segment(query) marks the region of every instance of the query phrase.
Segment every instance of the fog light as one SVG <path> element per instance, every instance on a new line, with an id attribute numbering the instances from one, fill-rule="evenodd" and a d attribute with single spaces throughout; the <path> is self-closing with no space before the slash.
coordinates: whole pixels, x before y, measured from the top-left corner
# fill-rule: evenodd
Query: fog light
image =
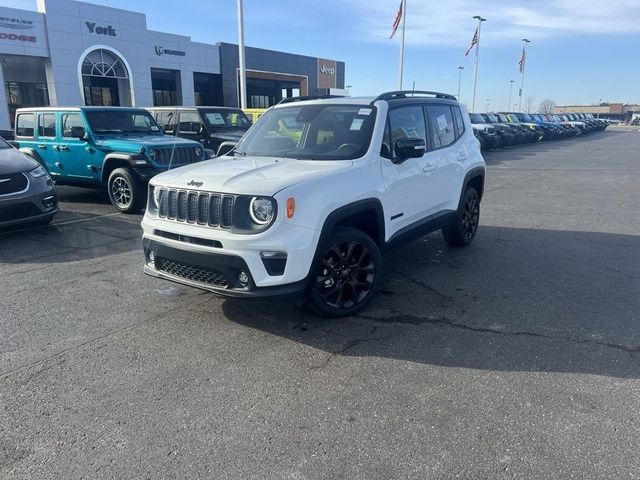
<path id="1" fill-rule="evenodd" d="M 246 286 L 249 282 L 249 278 L 246 272 L 242 271 L 239 274 L 238 279 L 239 283 L 244 286 Z"/>
<path id="2" fill-rule="evenodd" d="M 149 251 L 148 258 L 148 265 L 153 268 L 155 268 L 155 255 L 153 251 Z"/>
<path id="3" fill-rule="evenodd" d="M 52 208 L 54 205 L 55 207 L 55 199 L 53 196 L 49 196 L 42 199 L 42 202 L 46 209 L 47 208 Z"/>

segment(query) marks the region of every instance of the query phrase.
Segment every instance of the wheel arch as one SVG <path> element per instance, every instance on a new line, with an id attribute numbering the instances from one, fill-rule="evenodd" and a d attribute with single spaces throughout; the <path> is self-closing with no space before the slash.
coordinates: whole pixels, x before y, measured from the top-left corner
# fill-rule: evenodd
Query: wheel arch
<path id="1" fill-rule="evenodd" d="M 485 174 L 485 167 L 475 167 L 468 172 L 465 176 L 459 198 L 458 209 L 460 208 L 463 196 L 468 187 L 473 187 L 478 193 L 480 200 L 482 200 L 484 190 Z"/>
<path id="2" fill-rule="evenodd" d="M 139 155 L 115 152 L 107 154 L 104 158 L 101 173 L 101 181 L 105 183 L 107 182 L 112 171 L 118 168 L 127 168 L 132 170 L 132 165 L 138 156 Z"/>

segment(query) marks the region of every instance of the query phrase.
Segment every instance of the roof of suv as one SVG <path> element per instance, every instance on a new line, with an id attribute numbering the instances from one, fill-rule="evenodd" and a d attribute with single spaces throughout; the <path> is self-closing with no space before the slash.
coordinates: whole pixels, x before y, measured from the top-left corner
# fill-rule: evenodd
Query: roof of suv
<path id="1" fill-rule="evenodd" d="M 79 107 L 33 107 L 21 108 L 17 109 L 17 112 L 33 112 L 50 111 L 54 112 L 61 111 L 120 111 L 124 110 L 145 111 L 146 109 L 139 107 L 132 107 L 110 106 L 83 106 Z"/>
<path id="2" fill-rule="evenodd" d="M 236 112 L 242 109 L 234 107 L 214 106 L 165 106 L 161 107 L 155 106 L 157 107 L 147 107 L 144 109 L 151 111 L 169 110 L 176 111 L 185 111 L 204 110 L 208 110 L 212 109 L 219 110 L 232 111 Z"/>
<path id="3" fill-rule="evenodd" d="M 326 103 L 350 105 L 366 105 L 371 106 L 377 101 L 385 101 L 391 104 L 397 104 L 414 103 L 417 101 L 423 101 L 431 103 L 458 104 L 458 103 L 453 95 L 437 92 L 409 91 L 396 91 L 383 93 L 377 97 L 343 97 L 335 96 L 313 97 L 294 97 L 285 99 L 278 104 L 274 105 L 275 109 L 297 104 L 321 104 Z"/>

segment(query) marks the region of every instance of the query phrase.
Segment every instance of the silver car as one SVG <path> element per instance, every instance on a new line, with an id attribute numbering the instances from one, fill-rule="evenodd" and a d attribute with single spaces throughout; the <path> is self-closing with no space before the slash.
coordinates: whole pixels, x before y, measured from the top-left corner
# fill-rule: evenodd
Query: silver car
<path id="1" fill-rule="evenodd" d="M 0 137 L 0 229 L 6 227 L 24 223 L 45 225 L 51 222 L 58 210 L 56 195 L 52 179 L 42 165 L 13 147 Z"/>

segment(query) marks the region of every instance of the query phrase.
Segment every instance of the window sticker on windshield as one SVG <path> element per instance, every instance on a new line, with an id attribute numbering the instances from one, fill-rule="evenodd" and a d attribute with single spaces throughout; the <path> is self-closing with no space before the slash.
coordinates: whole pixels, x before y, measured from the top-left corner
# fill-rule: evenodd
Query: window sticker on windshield
<path id="1" fill-rule="evenodd" d="M 224 125 L 225 121 L 223 117 L 220 113 L 216 112 L 212 112 L 208 114 L 210 122 L 214 125 Z"/>
<path id="2" fill-rule="evenodd" d="M 149 127 L 152 129 L 150 130 L 154 131 L 158 131 L 159 129 L 160 128 L 154 125 L 153 125 Z"/>
<path id="3" fill-rule="evenodd" d="M 352 121 L 350 128 L 350 130 L 355 131 L 359 131 L 362 127 L 364 120 L 365 119 L 359 118 L 354 118 Z"/>
<path id="4" fill-rule="evenodd" d="M 362 108 L 358 111 L 358 115 L 367 115 L 371 114 L 372 110 L 373 109 L 367 108 Z"/>
<path id="5" fill-rule="evenodd" d="M 438 116 L 437 119 L 438 126 L 440 131 L 448 129 L 447 128 L 447 120 L 445 114 Z"/>
<path id="6" fill-rule="evenodd" d="M 292 129 L 299 129 L 298 123 L 297 123 L 295 118 L 289 117 L 284 117 L 283 116 L 282 121 L 287 128 Z"/>

